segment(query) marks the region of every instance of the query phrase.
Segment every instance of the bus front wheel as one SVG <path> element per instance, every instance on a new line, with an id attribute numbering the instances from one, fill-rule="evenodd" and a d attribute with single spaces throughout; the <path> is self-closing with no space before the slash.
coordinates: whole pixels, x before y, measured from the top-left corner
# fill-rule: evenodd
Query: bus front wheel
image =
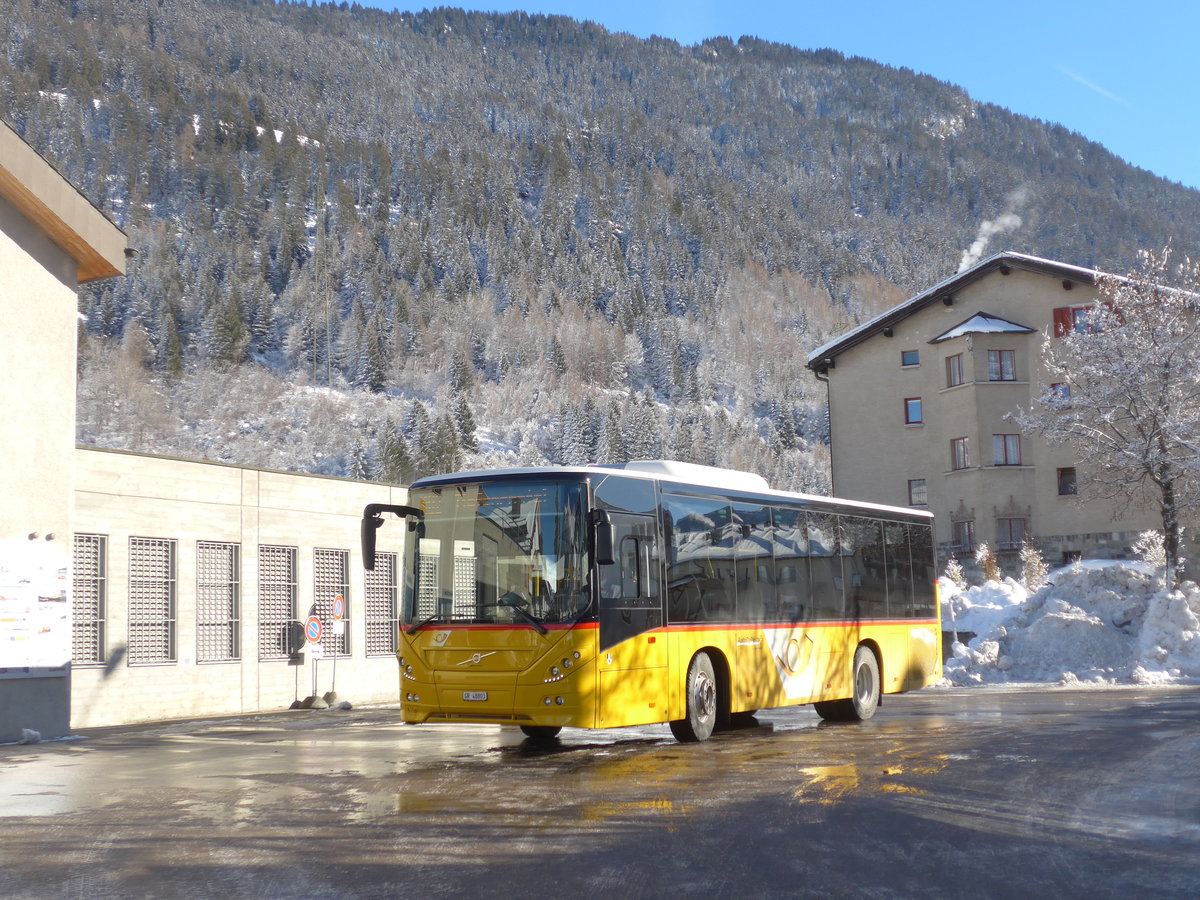
<path id="1" fill-rule="evenodd" d="M 686 717 L 669 723 L 673 735 L 681 742 L 696 742 L 706 740 L 713 732 L 718 716 L 718 693 L 716 679 L 712 663 L 707 653 L 700 652 L 693 659 L 689 667 L 686 686 Z"/>
<path id="2" fill-rule="evenodd" d="M 881 685 L 878 661 L 870 648 L 861 644 L 856 650 L 852 670 L 852 683 L 853 697 L 846 699 L 814 702 L 814 710 L 826 721 L 860 721 L 873 717 L 880 700 Z"/>

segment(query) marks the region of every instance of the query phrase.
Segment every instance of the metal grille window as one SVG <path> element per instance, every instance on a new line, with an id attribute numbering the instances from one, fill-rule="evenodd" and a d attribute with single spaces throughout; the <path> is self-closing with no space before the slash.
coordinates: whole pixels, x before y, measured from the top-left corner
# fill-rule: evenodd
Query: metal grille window
<path id="1" fill-rule="evenodd" d="M 176 662 L 176 541 L 167 539 L 130 537 L 129 566 L 129 629 L 128 658 L 130 664 L 144 664 Z"/>
<path id="2" fill-rule="evenodd" d="M 908 482 L 909 506 L 924 506 L 928 505 L 927 483 L 925 479 L 910 479 Z"/>
<path id="3" fill-rule="evenodd" d="M 398 623 L 397 606 L 397 555 L 393 553 L 377 553 L 375 568 L 366 572 L 365 591 L 366 638 L 366 655 L 371 656 L 389 655 L 396 652 Z"/>
<path id="4" fill-rule="evenodd" d="M 259 660 L 284 659 L 288 657 L 287 631 L 289 623 L 296 619 L 297 578 L 297 548 L 280 546 L 259 546 Z"/>
<path id="5" fill-rule="evenodd" d="M 350 652 L 349 627 L 349 550 L 314 549 L 314 610 L 325 626 L 321 643 L 327 655 L 348 656 Z M 343 597 L 345 629 L 341 635 L 333 633 L 333 605 L 337 596 Z"/>
<path id="6" fill-rule="evenodd" d="M 1026 521 L 1022 518 L 998 518 L 997 523 L 997 542 L 1000 550 L 1015 550 L 1020 549 L 1025 539 L 1026 529 Z"/>
<path id="7" fill-rule="evenodd" d="M 197 662 L 236 660 L 240 658 L 240 546 L 234 543 L 197 542 Z"/>
<path id="8" fill-rule="evenodd" d="M 72 600 L 73 637 L 72 662 L 77 665 L 96 664 L 106 662 L 105 637 L 105 626 L 107 579 L 106 553 L 107 549 L 107 537 L 99 535 L 77 534 L 74 538 Z"/>
<path id="9" fill-rule="evenodd" d="M 954 549 L 961 552 L 972 552 L 975 548 L 974 520 L 965 521 L 957 521 L 952 523 Z"/>

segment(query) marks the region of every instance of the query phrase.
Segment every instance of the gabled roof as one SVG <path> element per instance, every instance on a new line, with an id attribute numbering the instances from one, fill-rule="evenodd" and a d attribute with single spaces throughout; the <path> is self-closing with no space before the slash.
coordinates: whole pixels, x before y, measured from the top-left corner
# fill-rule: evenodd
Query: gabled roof
<path id="1" fill-rule="evenodd" d="M 1037 330 L 984 312 L 980 312 L 929 341 L 931 345 L 968 334 L 1018 333 L 1026 334 L 1031 333 Z"/>
<path id="2" fill-rule="evenodd" d="M 891 327 L 929 305 L 943 300 L 969 284 L 996 271 L 1006 274 L 1013 269 L 1019 269 L 1092 286 L 1098 273 L 1094 270 L 1009 251 L 1002 251 L 958 273 L 835 339 L 815 349 L 809 354 L 806 365 L 819 375 L 833 367 L 835 358 L 840 354 Z"/>
<path id="3" fill-rule="evenodd" d="M 7 123 L 0 119 L 0 195 L 41 230 L 76 263 L 79 283 L 125 274 L 126 235 L 107 218 L 49 163 L 43 158 Z"/>

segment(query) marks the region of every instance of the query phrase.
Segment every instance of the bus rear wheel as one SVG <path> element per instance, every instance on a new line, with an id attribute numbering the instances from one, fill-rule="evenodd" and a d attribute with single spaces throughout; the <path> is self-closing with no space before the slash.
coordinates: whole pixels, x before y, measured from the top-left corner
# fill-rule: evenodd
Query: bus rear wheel
<path id="1" fill-rule="evenodd" d="M 814 710 L 826 721 L 861 721 L 873 716 L 879 704 L 881 689 L 878 661 L 869 647 L 861 645 L 856 649 L 852 670 L 852 683 L 853 697 L 846 699 L 814 702 Z"/>
<path id="2" fill-rule="evenodd" d="M 689 667 L 686 686 L 686 717 L 669 723 L 673 735 L 680 742 L 697 742 L 706 740 L 712 733 L 717 722 L 719 710 L 717 683 L 712 663 L 707 653 L 701 651 L 693 659 Z"/>
<path id="3" fill-rule="evenodd" d="M 549 741 L 555 739 L 561 730 L 561 726 L 545 726 L 521 725 L 520 729 L 529 738 L 540 741 Z"/>

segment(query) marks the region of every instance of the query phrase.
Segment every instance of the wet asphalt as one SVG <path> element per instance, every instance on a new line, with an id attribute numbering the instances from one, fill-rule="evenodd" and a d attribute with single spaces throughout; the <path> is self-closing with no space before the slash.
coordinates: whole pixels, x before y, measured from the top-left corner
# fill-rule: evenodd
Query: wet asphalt
<path id="1" fill-rule="evenodd" d="M 71 740 L 0 748 L 0 897 L 8 898 L 711 897 L 1030 898 L 1195 898 L 1200 889 L 1200 688 L 935 689 L 889 698 L 868 723 L 825 725 L 808 707 L 759 712 L 756 724 L 690 746 L 675 743 L 665 726 L 604 731 L 566 730 L 549 745 L 528 741 L 516 730 L 485 726 L 405 726 L 397 708 L 310 711 L 88 731 Z"/>

